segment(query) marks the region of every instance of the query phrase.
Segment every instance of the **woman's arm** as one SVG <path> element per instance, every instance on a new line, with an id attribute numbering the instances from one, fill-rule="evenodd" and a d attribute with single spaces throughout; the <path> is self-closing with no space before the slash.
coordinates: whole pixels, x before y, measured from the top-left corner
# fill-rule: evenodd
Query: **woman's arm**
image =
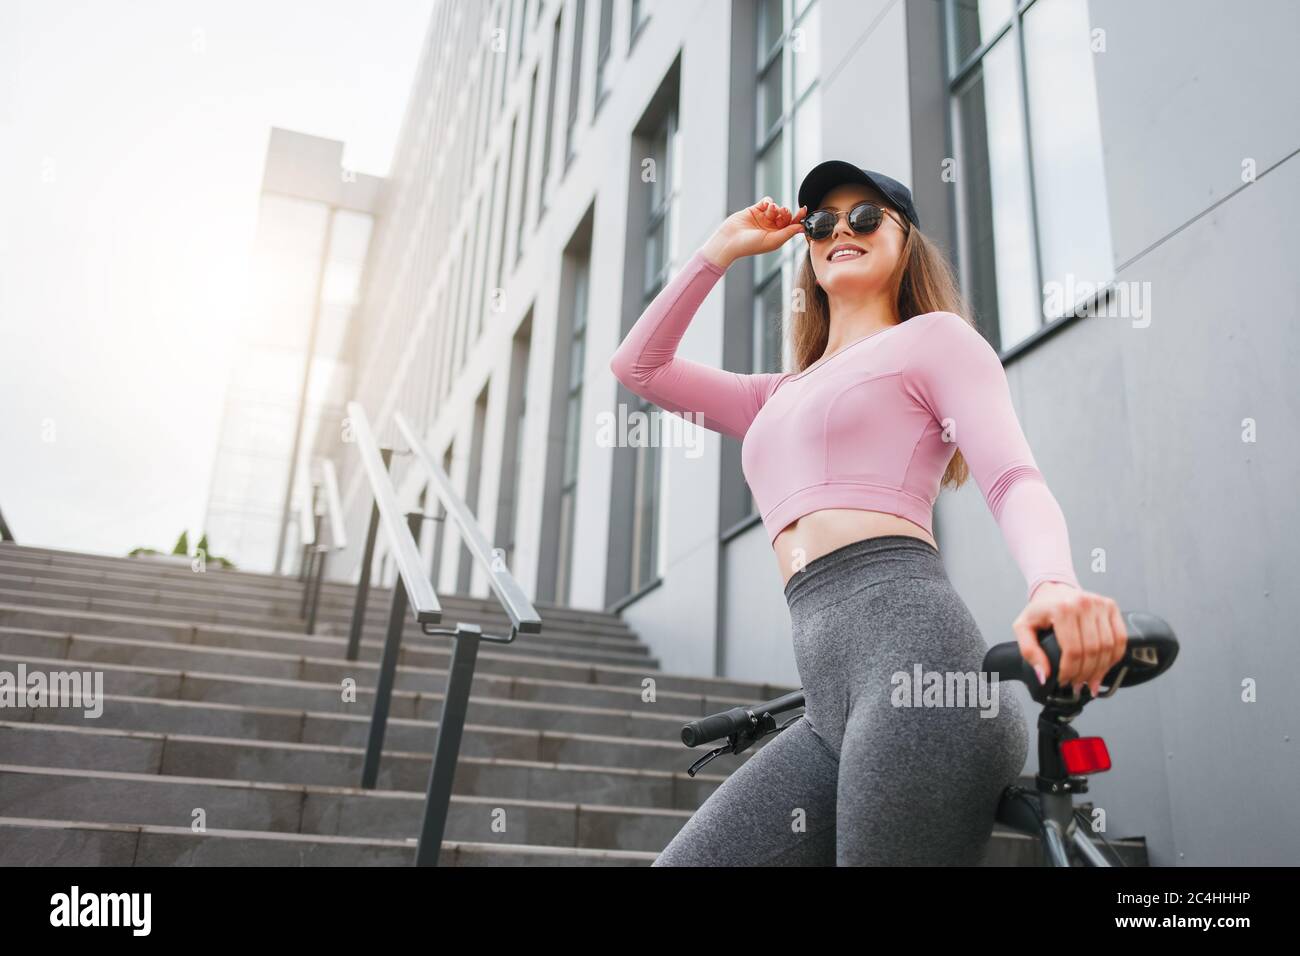
<path id="1" fill-rule="evenodd" d="M 715 368 L 675 356 L 678 344 L 695 313 L 725 270 L 698 250 L 650 303 L 611 358 L 610 367 L 617 379 L 631 391 L 674 414 L 700 413 L 704 427 L 741 439 L 757 413 L 785 373 L 742 374 Z"/>
<path id="2" fill-rule="evenodd" d="M 972 325 L 953 313 L 938 313 L 918 339 L 915 352 L 904 369 L 903 378 L 910 394 L 929 409 L 942 428 L 950 430 L 1006 541 L 1027 582 L 1030 598 L 1039 584 L 1050 580 L 1080 588 L 1072 565 L 1067 526 L 1062 512 L 1038 468 L 1014 410 L 1005 371 L 994 349 Z"/>

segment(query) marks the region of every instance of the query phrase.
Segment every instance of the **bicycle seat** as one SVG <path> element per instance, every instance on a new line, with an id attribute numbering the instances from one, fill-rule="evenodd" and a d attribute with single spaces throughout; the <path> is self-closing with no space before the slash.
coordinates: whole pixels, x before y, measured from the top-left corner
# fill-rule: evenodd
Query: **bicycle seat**
<path id="1" fill-rule="evenodd" d="M 1180 645 L 1167 622 L 1149 613 L 1133 611 L 1122 614 L 1128 632 L 1124 657 L 1109 670 L 1101 682 L 1106 691 L 1099 696 L 1108 696 L 1121 686 L 1130 687 L 1149 681 L 1168 669 L 1176 658 Z M 990 674 L 996 673 L 1000 679 L 1020 680 L 1027 685 L 1034 700 L 1040 704 L 1059 690 L 1056 679 L 1059 670 L 1060 648 L 1052 628 L 1038 631 L 1040 643 L 1050 662 L 1050 670 L 1047 682 L 1041 685 L 1032 667 L 1023 657 L 1017 642 L 1003 642 L 991 647 L 984 658 L 982 670 Z M 1091 691 L 1086 686 L 1081 692 L 1081 700 L 1091 697 Z"/>

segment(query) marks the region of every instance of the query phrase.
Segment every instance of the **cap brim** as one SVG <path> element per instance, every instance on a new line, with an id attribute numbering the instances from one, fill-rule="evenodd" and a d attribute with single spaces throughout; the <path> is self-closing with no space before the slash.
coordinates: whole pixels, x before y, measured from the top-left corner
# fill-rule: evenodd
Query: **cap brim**
<path id="1" fill-rule="evenodd" d="M 846 183 L 856 183 L 869 186 L 883 193 L 879 186 L 857 166 L 842 160 L 827 160 L 817 165 L 804 177 L 798 192 L 798 202 L 801 207 L 806 207 L 808 212 L 812 212 L 830 190 L 836 186 Z"/>

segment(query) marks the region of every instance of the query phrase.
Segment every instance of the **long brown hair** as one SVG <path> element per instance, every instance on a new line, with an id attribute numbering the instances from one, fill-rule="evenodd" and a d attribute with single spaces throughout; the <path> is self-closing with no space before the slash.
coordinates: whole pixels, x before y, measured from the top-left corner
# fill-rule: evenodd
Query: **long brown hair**
<path id="1" fill-rule="evenodd" d="M 899 321 L 906 321 L 912 317 L 938 311 L 952 312 L 970 321 L 971 312 L 956 281 L 952 267 L 944 253 L 913 224 L 908 230 L 897 266 L 889 279 Z M 817 282 L 810 256 L 806 255 L 797 275 L 795 302 L 806 306 L 792 310 L 791 337 L 792 354 L 796 372 L 801 372 L 824 355 L 829 339 L 830 314 L 828 297 Z M 969 470 L 960 450 L 955 450 L 939 486 L 959 487 L 969 478 Z"/>

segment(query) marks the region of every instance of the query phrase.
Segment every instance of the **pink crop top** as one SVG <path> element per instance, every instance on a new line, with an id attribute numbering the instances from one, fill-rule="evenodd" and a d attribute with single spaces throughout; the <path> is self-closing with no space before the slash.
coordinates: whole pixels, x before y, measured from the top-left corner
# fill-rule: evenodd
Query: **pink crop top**
<path id="1" fill-rule="evenodd" d="M 643 312 L 610 361 L 611 372 L 630 390 L 674 414 L 696 413 L 705 427 L 742 440 L 742 467 L 770 540 L 799 517 L 826 508 L 867 509 L 902 516 L 932 534 L 932 511 L 946 467 L 958 447 L 1032 593 L 1045 580 L 1077 586 L 1064 515 L 1038 469 L 1013 407 L 1005 372 L 995 350 L 976 329 L 956 314 L 941 311 L 918 315 L 854 341 L 801 372 L 741 374 L 675 357 L 677 347 L 686 327 L 724 270 L 697 251 Z"/>

